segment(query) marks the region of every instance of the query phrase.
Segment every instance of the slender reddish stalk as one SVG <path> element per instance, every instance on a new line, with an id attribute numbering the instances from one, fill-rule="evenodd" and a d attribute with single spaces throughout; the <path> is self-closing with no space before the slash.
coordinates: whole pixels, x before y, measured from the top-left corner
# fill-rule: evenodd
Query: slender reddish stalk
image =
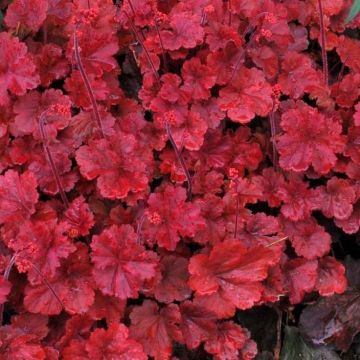
<path id="1" fill-rule="evenodd" d="M 153 72 L 157 82 L 158 87 L 160 88 L 161 86 L 160 79 L 158 74 L 152 61 L 149 53 L 143 41 L 139 35 L 139 34 L 130 16 L 125 12 L 126 15 L 129 21 L 129 23 L 133 33 L 137 40 L 140 44 L 144 52 L 150 66 Z"/>
<path id="2" fill-rule="evenodd" d="M 240 48 L 239 53 L 240 51 L 239 57 L 236 63 L 230 78 L 227 83 L 226 85 L 230 84 L 232 81 L 239 67 L 241 62 L 245 57 L 245 55 L 246 49 L 244 49 Z"/>
<path id="3" fill-rule="evenodd" d="M 192 184 L 191 177 L 184 160 L 181 153 L 178 148 L 172 135 L 169 123 L 166 120 L 165 124 L 168 137 L 170 141 L 175 152 L 177 158 L 181 165 L 187 179 L 187 185 L 188 183 L 187 192 L 187 196 L 189 201 L 191 201 L 192 195 Z"/>
<path id="4" fill-rule="evenodd" d="M 164 67 L 165 72 L 168 72 L 168 67 L 167 62 L 166 55 L 162 40 L 158 25 L 156 17 L 155 16 L 154 22 L 156 31 L 158 36 L 161 49 L 162 53 L 162 56 Z"/>
<path id="5" fill-rule="evenodd" d="M 134 16 L 135 18 L 136 14 L 136 13 L 133 5 L 131 0 L 128 0 L 129 5 Z M 144 30 L 140 29 L 140 33 L 142 37 L 142 40 L 145 40 L 145 36 L 143 31 Z M 134 25 L 135 27 L 135 24 Z"/>
<path id="6" fill-rule="evenodd" d="M 64 307 L 64 305 L 52 286 L 48 281 L 46 278 L 37 267 L 33 264 L 31 264 L 33 269 L 34 269 L 36 273 L 40 276 L 42 280 L 52 293 L 56 299 L 62 307 L 63 309 Z"/>
<path id="7" fill-rule="evenodd" d="M 275 139 L 276 133 L 275 115 L 274 108 L 274 103 L 273 106 L 269 116 L 270 121 L 271 135 L 271 139 L 273 155 L 273 164 L 276 168 L 277 167 L 278 161 L 277 155 L 277 151 Z"/>
<path id="8" fill-rule="evenodd" d="M 59 174 L 51 153 L 47 143 L 47 138 L 45 129 L 44 124 L 45 126 L 45 117 L 46 111 L 44 111 L 40 116 L 39 123 L 39 127 L 43 145 L 45 153 L 46 153 L 48 161 L 50 166 L 57 185 L 60 195 L 65 207 L 69 209 L 69 202 L 61 182 Z"/>
<path id="9" fill-rule="evenodd" d="M 206 14 L 204 10 L 204 8 L 202 11 L 200 25 L 203 26 L 204 26 L 206 19 Z"/>
<path id="10" fill-rule="evenodd" d="M 320 23 L 319 21 L 320 27 L 321 48 L 322 53 L 323 71 L 324 83 L 327 87 L 328 85 L 328 62 L 326 48 L 326 39 L 324 25 L 323 13 L 322 0 L 318 0 L 319 13 Z"/>
<path id="11" fill-rule="evenodd" d="M 142 227 L 145 219 L 145 215 L 144 211 L 141 215 L 141 216 L 137 225 L 137 244 L 141 244 L 141 233 Z"/>
<path id="12" fill-rule="evenodd" d="M 228 7 L 229 15 L 228 26 L 231 26 L 232 22 L 232 7 L 231 0 L 228 0 Z"/>
<path id="13" fill-rule="evenodd" d="M 103 138 L 105 137 L 103 130 L 102 122 L 98 109 L 96 100 L 89 80 L 83 66 L 80 54 L 78 40 L 76 33 L 76 29 L 75 29 L 73 38 L 74 44 L 75 61 L 79 70 L 91 102 L 94 116 Z"/>
<path id="14" fill-rule="evenodd" d="M 239 213 L 239 197 L 237 194 L 236 199 L 236 214 L 235 223 L 234 238 L 237 238 L 238 223 Z"/>

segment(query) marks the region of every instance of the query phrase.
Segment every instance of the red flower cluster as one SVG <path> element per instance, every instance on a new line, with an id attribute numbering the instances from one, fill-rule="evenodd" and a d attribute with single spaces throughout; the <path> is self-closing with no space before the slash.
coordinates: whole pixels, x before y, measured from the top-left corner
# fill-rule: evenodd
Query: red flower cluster
<path id="1" fill-rule="evenodd" d="M 331 255 L 332 237 L 327 224 L 331 223 L 348 235 L 360 231 L 360 42 L 344 34 L 349 1 L 323 1 L 319 12 L 317 0 L 168 0 L 125 0 L 114 5 L 111 0 L 14 0 L 4 4 L 0 36 L 0 358 L 4 359 L 146 359 L 150 356 L 157 360 L 180 359 L 177 349 L 200 349 L 219 360 L 253 359 L 258 351 L 249 331 L 236 321 L 235 312 L 288 299 L 290 304 L 300 304 L 306 294 L 317 292 L 323 297 L 346 291 L 345 267 Z M 328 69 L 327 51 L 337 57 L 341 72 Z M 348 27 L 358 25 L 356 18 Z"/>

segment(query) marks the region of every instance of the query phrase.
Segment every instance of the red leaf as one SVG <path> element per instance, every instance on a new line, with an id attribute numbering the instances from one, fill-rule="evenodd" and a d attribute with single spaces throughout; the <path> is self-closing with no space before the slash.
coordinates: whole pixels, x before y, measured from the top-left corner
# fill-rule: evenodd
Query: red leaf
<path id="1" fill-rule="evenodd" d="M 205 350 L 211 354 L 215 355 L 214 359 L 218 360 L 239 359 L 241 355 L 241 350 L 245 345 L 248 338 L 248 333 L 244 331 L 240 325 L 236 324 L 232 321 L 228 321 L 226 322 L 218 323 L 216 331 L 213 332 L 210 337 L 205 343 Z M 248 359 L 252 359 L 249 356 Z"/>
<path id="2" fill-rule="evenodd" d="M 222 243 L 216 244 L 208 255 L 203 254 L 195 255 L 191 258 L 189 266 L 190 278 L 189 283 L 190 287 L 200 295 L 211 295 L 222 289 L 223 297 L 240 309 L 245 309 L 249 308 L 260 299 L 262 290 L 261 281 L 267 277 L 269 267 L 277 263 L 277 259 L 274 253 L 271 249 L 260 246 L 249 249 L 245 249 L 240 242 L 233 240 L 229 240 Z"/>
<path id="3" fill-rule="evenodd" d="M 181 319 L 180 326 L 183 340 L 189 349 L 194 349 L 198 347 L 200 343 L 208 339 L 213 333 L 216 329 L 216 323 L 215 325 L 216 318 L 215 314 L 203 307 L 198 304 L 194 303 L 190 301 L 185 301 L 180 306 Z"/>
<path id="4" fill-rule="evenodd" d="M 183 301 L 191 296 L 192 290 L 188 287 L 187 283 L 189 276 L 187 268 L 188 266 L 188 259 L 174 254 L 169 255 L 165 255 L 161 258 L 160 262 L 161 270 L 162 277 L 160 283 L 155 287 L 154 294 L 156 299 L 161 302 L 170 303 L 174 301 Z"/>
<path id="5" fill-rule="evenodd" d="M 109 359 L 120 359 L 147 360 L 147 357 L 143 350 L 142 346 L 134 340 L 128 338 L 128 328 L 122 324 L 113 324 L 107 330 L 101 329 L 97 329 L 91 333 L 89 340 L 87 342 L 85 347 L 88 354 L 89 358 L 96 360 Z"/>
<path id="6" fill-rule="evenodd" d="M 345 233 L 349 234 L 353 234 L 357 233 L 360 227 L 360 205 L 359 201 L 356 205 L 355 203 L 354 209 L 352 213 L 348 219 L 342 220 L 335 219 L 335 224 L 342 229 Z"/>
<path id="7" fill-rule="evenodd" d="M 95 292 L 95 297 L 93 305 L 89 309 L 87 314 L 93 319 L 98 320 L 106 319 L 107 324 L 116 323 L 119 321 L 119 318 L 122 318 L 126 305 L 126 300 L 120 300 L 117 298 L 104 295 L 99 291 Z"/>
<path id="8" fill-rule="evenodd" d="M 288 235 L 295 250 L 298 256 L 302 256 L 309 260 L 313 260 L 317 258 L 326 255 L 330 251 L 331 243 L 331 237 L 325 230 L 322 226 L 318 225 L 314 218 L 310 218 L 304 221 L 293 222 L 289 221 L 284 221 L 284 232 Z"/>
<path id="9" fill-rule="evenodd" d="M 226 296 L 224 296 L 224 292 L 221 288 L 218 292 L 213 293 L 210 295 L 195 295 L 193 303 L 198 306 L 202 307 L 210 312 L 215 314 L 218 319 L 224 319 L 233 317 L 235 315 L 236 309 L 235 305 L 231 302 L 230 302 Z"/>
<path id="10" fill-rule="evenodd" d="M 109 228 L 104 230 L 100 235 L 95 235 L 91 244 L 92 252 L 91 258 L 94 263 L 93 276 L 100 290 L 106 295 L 112 295 L 118 297 L 119 299 L 136 298 L 144 280 L 153 278 L 156 274 L 158 263 L 157 255 L 151 251 L 147 251 L 144 246 L 137 244 L 137 237 L 133 229 L 130 225 L 126 225 L 118 226 L 114 225 Z"/>
<path id="11" fill-rule="evenodd" d="M 177 305 L 172 304 L 160 309 L 156 303 L 150 300 L 145 300 L 141 306 L 134 307 L 130 315 L 131 322 L 130 331 L 130 336 L 142 344 L 146 353 L 150 356 L 154 357 L 155 360 L 165 360 L 170 359 L 172 352 L 172 343 L 174 338 L 179 338 L 181 335 L 179 328 L 180 318 L 180 313 Z"/>
<path id="12" fill-rule="evenodd" d="M 312 60 L 305 54 L 293 52 L 287 52 L 282 63 L 282 72 L 279 77 L 279 82 L 282 92 L 290 96 L 295 99 L 299 99 L 306 93 L 314 94 L 323 90 L 322 80 L 320 72 L 315 70 Z"/>
<path id="13" fill-rule="evenodd" d="M 339 220 L 344 220 L 350 217 L 353 211 L 353 205 L 356 200 L 356 195 L 355 191 L 349 182 L 349 181 L 335 177 L 333 177 L 327 181 L 326 187 L 322 186 L 317 188 L 316 190 L 319 197 L 318 199 L 319 207 L 325 216 L 330 218 L 334 217 Z"/>
<path id="14" fill-rule="evenodd" d="M 165 30 L 161 31 L 161 35 L 165 50 L 177 50 L 181 48 L 185 48 L 189 49 L 194 47 L 201 43 L 203 39 L 204 35 L 204 31 L 200 24 L 200 18 L 198 15 L 194 15 L 189 12 L 180 12 L 172 14 L 170 21 L 170 30 Z"/>
<path id="15" fill-rule="evenodd" d="M 144 236 L 148 242 L 152 244 L 156 241 L 158 245 L 168 250 L 174 250 L 177 244 L 180 240 L 180 236 L 194 237 L 197 231 L 203 229 L 205 225 L 204 221 L 200 214 L 200 209 L 195 205 L 186 202 L 186 193 L 185 189 L 178 187 L 173 187 L 168 185 L 159 192 L 151 194 L 148 201 L 149 206 L 147 210 L 147 217 L 148 219 L 144 225 Z M 186 216 L 179 216 L 183 214 Z"/>
<path id="16" fill-rule="evenodd" d="M 191 58 L 193 59 L 184 62 L 182 69 L 182 76 L 184 80 L 184 89 L 189 92 L 194 100 L 206 100 L 210 98 L 210 90 L 215 84 L 216 77 L 214 73 L 210 67 L 202 64 L 198 58 Z"/>
<path id="17" fill-rule="evenodd" d="M 351 158 L 356 164 L 360 164 L 360 126 L 353 126 L 349 127 L 348 132 L 347 143 L 344 151 L 344 155 L 351 157 Z"/>
<path id="18" fill-rule="evenodd" d="M 309 261 L 305 259 L 301 258 L 290 260 L 283 266 L 283 270 L 285 275 L 285 287 L 289 293 L 290 304 L 297 304 L 301 302 L 305 294 L 310 292 L 314 290 L 317 281 L 318 263 L 316 260 Z"/>
<path id="19" fill-rule="evenodd" d="M 204 136 L 208 128 L 206 121 L 203 120 L 197 112 L 189 111 L 186 116 L 184 116 L 182 123 L 175 126 L 171 127 L 171 132 L 174 139 L 178 147 L 180 148 L 183 146 L 189 150 L 199 150 L 203 144 L 204 140 Z"/>
<path id="20" fill-rule="evenodd" d="M 58 131 L 63 129 L 68 125 L 71 115 L 70 111 L 71 103 L 70 99 L 59 90 L 49 89 L 41 94 L 36 91 L 29 92 L 17 101 L 14 106 L 15 120 L 11 126 L 11 131 L 14 136 L 21 136 L 31 134 L 37 139 L 41 139 L 41 135 L 39 129 L 39 119 L 41 114 L 46 110 L 46 135 L 51 138 L 55 138 Z"/>
<path id="21" fill-rule="evenodd" d="M 222 199 L 219 197 L 211 194 L 207 194 L 201 199 L 196 199 L 195 204 L 201 209 L 201 213 L 206 222 L 206 225 L 203 230 L 199 231 L 194 237 L 194 241 L 200 244 L 205 244 L 209 243 L 213 245 L 221 241 L 225 238 L 225 221 L 223 217 L 224 209 L 224 205 Z"/>
<path id="22" fill-rule="evenodd" d="M 110 32 L 100 32 L 89 26 L 83 28 L 79 38 L 79 47 L 81 51 L 81 59 L 87 74 L 92 74 L 97 78 L 101 77 L 104 72 L 109 72 L 118 67 L 117 63 L 113 56 L 118 52 L 118 45 L 115 37 Z M 67 56 L 70 60 L 73 55 L 73 51 L 72 42 L 69 42 L 69 48 Z"/>
<path id="23" fill-rule="evenodd" d="M 4 175 L 0 176 L 0 224 L 9 223 L 18 224 L 27 219 L 35 212 L 35 205 L 38 200 L 38 193 L 36 189 L 37 185 L 34 175 L 28 171 L 19 176 L 18 172 L 9 169 Z"/>
<path id="24" fill-rule="evenodd" d="M 62 301 L 63 301 L 66 311 L 71 314 L 83 314 L 88 312 L 90 307 L 93 305 L 95 297 L 93 279 L 91 275 L 92 266 L 91 265 L 87 247 L 83 243 L 77 242 L 76 245 L 76 251 L 69 256 L 64 263 L 61 269 L 64 279 L 66 279 L 67 286 L 67 290 L 63 297 Z"/>
<path id="25" fill-rule="evenodd" d="M 14 0 L 9 6 L 6 13 L 5 20 L 6 25 L 10 28 L 15 30 L 20 25 L 31 30 L 36 33 L 39 29 L 43 23 L 45 21 L 48 7 L 48 0 Z"/>
<path id="26" fill-rule="evenodd" d="M 297 108 L 289 110 L 282 114 L 281 126 L 285 133 L 278 138 L 277 143 L 277 148 L 280 154 L 280 164 L 285 170 L 302 171 L 307 170 L 311 164 L 317 172 L 321 174 L 327 174 L 337 161 L 336 153 L 340 153 L 344 147 L 344 138 L 341 134 L 342 129 L 339 123 L 328 117 L 318 112 L 319 111 L 302 102 L 297 102 Z"/>
<path id="27" fill-rule="evenodd" d="M 0 105 L 3 105 L 7 103 L 9 99 L 7 91 L 8 89 L 12 94 L 19 95 L 24 95 L 28 89 L 33 89 L 39 85 L 39 77 L 35 72 L 36 69 L 31 56 L 27 52 L 27 48 L 25 44 L 19 41 L 17 37 L 12 38 L 7 32 L 0 32 L 0 58 L 2 63 L 7 64 L 6 67 L 2 67 L 0 70 L 0 76 L 2 85 L 0 89 Z"/>
<path id="28" fill-rule="evenodd" d="M 281 213 L 287 218 L 296 221 L 307 219 L 310 215 L 312 210 L 316 209 L 317 207 L 314 190 L 308 188 L 308 184 L 301 180 L 301 178 L 295 175 L 290 177 L 289 182 L 285 183 L 281 189 L 279 189 L 278 194 L 284 203 L 281 208 Z"/>
<path id="29" fill-rule="evenodd" d="M 268 216 L 263 213 L 256 213 L 248 218 L 243 228 L 238 231 L 238 237 L 241 241 L 241 243 L 247 247 L 253 247 L 259 245 L 265 246 L 280 238 L 276 236 L 280 231 L 280 226 L 277 218 L 272 216 Z"/>
<path id="30" fill-rule="evenodd" d="M 360 42 L 347 36 L 339 36 L 339 44 L 336 49 L 337 52 L 343 64 L 351 69 L 356 73 L 359 73 L 360 69 L 360 62 L 356 55 L 360 49 Z"/>
<path id="31" fill-rule="evenodd" d="M 250 122 L 255 116 L 255 115 L 264 116 L 268 115 L 272 108 L 272 90 L 270 85 L 266 81 L 262 72 L 255 68 L 247 69 L 249 68 L 242 67 L 238 72 L 235 78 L 231 80 L 229 84 L 224 88 L 220 90 L 218 101 L 220 109 L 227 112 L 228 117 L 235 122 L 244 123 Z"/>
<path id="32" fill-rule="evenodd" d="M 69 231 L 73 234 L 77 236 L 84 236 L 88 235 L 91 229 L 95 223 L 94 216 L 91 211 L 83 196 L 81 196 L 72 201 L 69 208 L 65 211 L 64 215 L 65 215 L 64 219 L 66 223 L 69 227 Z"/>
<path id="33" fill-rule="evenodd" d="M 345 267 L 341 263 L 336 261 L 333 257 L 325 257 L 319 260 L 319 273 L 317 281 L 316 288 L 319 292 L 321 296 L 330 296 L 336 294 L 334 293 L 341 294 L 346 290 L 347 286 L 347 280 L 345 274 Z"/>
<path id="34" fill-rule="evenodd" d="M 126 197 L 131 191 L 135 193 L 145 190 L 148 180 L 145 171 L 145 164 L 140 159 L 136 157 L 137 144 L 134 136 L 127 134 L 119 133 L 108 140 L 103 139 L 92 141 L 89 145 L 83 146 L 76 152 L 76 159 L 80 167 L 81 174 L 88 180 L 97 179 L 97 186 L 102 196 L 111 199 L 121 199 Z"/>
<path id="35" fill-rule="evenodd" d="M 34 335 L 30 334 L 23 333 L 20 329 L 8 325 L 0 327 L 0 347 L 1 355 L 4 360 L 20 360 L 24 359 L 31 360 L 45 360 L 46 358 L 44 350 Z"/>
<path id="36" fill-rule="evenodd" d="M 60 266 L 60 260 L 68 257 L 70 253 L 74 252 L 76 248 L 72 243 L 67 236 L 64 235 L 62 226 L 57 224 L 55 219 L 47 222 L 39 221 L 32 223 L 27 223 L 22 226 L 15 242 L 11 242 L 10 246 L 18 255 L 16 263 L 20 271 L 29 270 L 29 278 L 30 282 L 35 283 L 41 280 L 37 272 L 33 270 L 31 264 L 35 265 L 42 275 L 48 278 L 52 278 L 56 275 L 57 270 Z"/>
<path id="37" fill-rule="evenodd" d="M 29 284 L 25 287 L 24 294 L 24 306 L 29 312 L 42 314 L 47 315 L 55 315 L 60 314 L 63 308 L 61 302 L 60 304 L 59 299 L 66 297 L 67 288 L 67 284 L 58 272 L 53 278 L 45 283 L 40 281 L 40 284 L 34 285 Z M 55 292 L 56 296 L 54 295 L 53 291 Z M 49 285 L 51 288 L 50 290 Z"/>
<path id="38" fill-rule="evenodd" d="M 40 53 L 36 54 L 35 60 L 38 68 L 42 86 L 47 87 L 55 80 L 65 77 L 69 70 L 69 66 L 63 55 L 62 47 L 52 43 L 48 43 L 43 46 Z"/>

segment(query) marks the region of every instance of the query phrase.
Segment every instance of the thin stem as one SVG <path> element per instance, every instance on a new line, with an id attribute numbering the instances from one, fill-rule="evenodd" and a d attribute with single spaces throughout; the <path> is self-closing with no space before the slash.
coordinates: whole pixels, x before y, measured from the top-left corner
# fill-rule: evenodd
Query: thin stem
<path id="1" fill-rule="evenodd" d="M 3 276 L 5 280 L 8 280 L 9 278 L 10 273 L 16 260 L 16 259 L 15 255 L 13 255 L 10 260 L 9 263 L 6 268 Z M 0 305 L 0 326 L 2 326 L 3 320 L 4 307 L 4 303 Z"/>
<path id="2" fill-rule="evenodd" d="M 246 47 L 243 49 L 244 48 L 240 48 L 240 54 L 238 59 L 236 63 L 230 78 L 226 84 L 227 85 L 231 83 L 239 67 L 241 62 L 244 58 L 245 57 Z"/>
<path id="3" fill-rule="evenodd" d="M 276 141 L 275 143 L 276 130 L 275 119 L 274 104 L 273 102 L 273 106 L 269 116 L 270 121 L 271 133 L 271 139 L 273 155 L 273 164 L 275 167 L 276 168 L 278 164 L 277 154 Z"/>
<path id="4" fill-rule="evenodd" d="M 128 0 L 128 2 L 134 17 L 136 16 L 136 13 L 131 0 Z M 145 36 L 143 31 L 144 30 L 140 29 L 140 33 L 142 37 L 143 40 L 145 40 Z M 127 15 L 126 12 L 125 14 Z"/>
<path id="5" fill-rule="evenodd" d="M 144 220 L 145 220 L 145 213 L 143 210 L 143 214 L 142 212 L 138 225 L 137 223 L 137 244 L 141 244 L 141 232 Z"/>
<path id="6" fill-rule="evenodd" d="M 230 27 L 232 23 L 232 7 L 231 0 L 228 0 L 228 7 L 229 15 L 228 26 Z"/>
<path id="7" fill-rule="evenodd" d="M 326 41 L 324 25 L 323 12 L 322 4 L 322 0 L 318 0 L 319 13 L 320 23 L 320 28 L 321 46 L 322 56 L 323 68 L 323 72 L 324 82 L 325 86 L 328 86 L 328 62 L 326 48 Z"/>
<path id="8" fill-rule="evenodd" d="M 135 25 L 129 15 L 125 12 L 125 14 L 127 17 L 129 21 L 129 23 L 133 33 L 137 40 L 140 44 L 144 52 L 150 66 L 153 72 L 157 82 L 158 87 L 160 88 L 161 86 L 160 79 L 158 74 L 152 61 L 149 53 L 143 41 L 139 35 L 137 30 L 136 29 Z"/>
<path id="9" fill-rule="evenodd" d="M 204 8 L 202 11 L 200 25 L 203 26 L 205 25 L 206 17 L 206 11 L 205 13 Z"/>
<path id="10" fill-rule="evenodd" d="M 158 25 L 157 20 L 157 19 L 155 16 L 154 22 L 156 31 L 158 36 L 161 49 L 162 53 L 162 56 L 164 67 L 165 72 L 168 72 L 168 66 L 167 62 L 166 55 L 163 44 L 161 36 Z"/>
<path id="11" fill-rule="evenodd" d="M 76 33 L 76 29 L 75 28 L 74 35 L 74 50 L 76 63 L 79 70 L 85 86 L 92 105 L 93 113 L 100 131 L 103 138 L 105 138 L 105 136 L 103 130 L 102 122 L 98 109 L 96 100 L 89 80 L 83 66 L 80 54 L 78 40 Z"/>
<path id="12" fill-rule="evenodd" d="M 64 307 L 64 305 L 52 286 L 48 281 L 46 278 L 37 267 L 33 264 L 31 264 L 33 269 L 34 269 L 36 273 L 40 276 L 42 280 L 52 293 L 61 306 L 63 309 Z"/>
<path id="13" fill-rule="evenodd" d="M 237 238 L 238 225 L 239 211 L 239 196 L 237 193 L 236 200 L 236 214 L 235 223 L 234 238 Z"/>
<path id="14" fill-rule="evenodd" d="M 14 254 L 11 258 L 9 263 L 5 270 L 4 275 L 3 275 L 6 280 L 10 279 L 9 278 L 10 273 L 14 264 L 15 264 L 16 258 Z"/>
<path id="15" fill-rule="evenodd" d="M 45 129 L 44 124 L 45 126 L 45 117 L 46 111 L 44 111 L 40 116 L 39 123 L 39 127 L 43 145 L 45 153 L 46 153 L 48 161 L 50 166 L 57 185 L 60 195 L 65 207 L 69 209 L 69 202 L 67 198 L 66 194 L 62 185 L 58 171 L 54 161 L 47 143 L 47 138 Z"/>
<path id="16" fill-rule="evenodd" d="M 188 183 L 187 192 L 187 196 L 189 201 L 191 201 L 192 195 L 192 184 L 191 177 L 184 160 L 181 153 L 178 148 L 172 135 L 169 123 L 166 120 L 165 124 L 168 137 L 170 141 L 175 152 L 177 158 L 181 165 L 187 179 L 187 185 Z"/>

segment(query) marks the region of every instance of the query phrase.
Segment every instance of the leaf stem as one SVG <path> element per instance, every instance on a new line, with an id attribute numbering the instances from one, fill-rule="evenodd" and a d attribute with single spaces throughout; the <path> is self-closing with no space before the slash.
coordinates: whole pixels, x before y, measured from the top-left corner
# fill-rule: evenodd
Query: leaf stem
<path id="1" fill-rule="evenodd" d="M 274 167 L 277 168 L 278 163 L 277 152 L 276 144 L 275 140 L 276 132 L 275 115 L 274 108 L 274 104 L 273 102 L 273 106 L 269 116 L 271 132 L 271 139 L 273 155 L 273 159 L 272 159 Z"/>
<path id="2" fill-rule="evenodd" d="M 46 155 L 54 177 L 62 200 L 67 210 L 69 207 L 69 202 L 68 200 L 60 179 L 59 173 L 56 166 L 51 153 L 49 147 L 47 143 L 47 138 L 45 128 L 45 117 L 46 111 L 44 111 L 40 116 L 39 123 L 39 127 L 43 145 Z"/>
<path id="3" fill-rule="evenodd" d="M 161 36 L 159 29 L 157 20 L 156 15 L 154 21 L 156 31 L 158 36 L 161 49 L 162 53 L 162 56 L 164 67 L 165 72 L 168 72 L 168 67 L 165 50 L 163 44 Z"/>
<path id="4" fill-rule="evenodd" d="M 178 148 L 174 139 L 172 135 L 169 123 L 166 120 L 165 124 L 168 137 L 170 141 L 175 152 L 177 158 L 181 165 L 187 179 L 188 186 L 187 187 L 187 196 L 189 201 L 191 201 L 192 197 L 192 184 L 191 177 L 184 160 L 182 155 Z"/>
<path id="5" fill-rule="evenodd" d="M 228 9 L 229 13 L 228 26 L 230 27 L 232 23 L 232 7 L 231 0 L 228 0 Z"/>
<path id="6" fill-rule="evenodd" d="M 98 109 L 96 100 L 90 82 L 83 66 L 80 54 L 78 40 L 76 32 L 76 28 L 73 35 L 75 59 L 76 63 L 76 64 L 79 70 L 85 86 L 92 105 L 93 113 L 98 126 L 99 127 L 102 138 L 106 138 L 105 137 L 103 130 L 102 122 Z"/>
<path id="7" fill-rule="evenodd" d="M 322 0 L 318 0 L 319 16 L 320 32 L 321 48 L 322 56 L 323 68 L 323 72 L 324 82 L 325 86 L 328 86 L 328 62 L 326 48 L 326 39 L 324 25 L 324 17 L 323 13 Z"/>
<path id="8" fill-rule="evenodd" d="M 237 193 L 236 198 L 236 212 L 235 225 L 234 234 L 234 238 L 237 238 L 238 225 L 239 211 L 239 196 Z"/>
<path id="9" fill-rule="evenodd" d="M 56 293 L 54 289 L 51 284 L 50 284 L 46 278 L 36 266 L 32 263 L 31 262 L 32 267 L 35 271 L 41 278 L 42 280 L 52 293 L 61 306 L 63 308 L 64 308 L 64 304 L 63 303 L 59 297 Z"/>
<path id="10" fill-rule="evenodd" d="M 125 14 L 127 17 L 129 21 L 129 23 L 133 33 L 137 40 L 140 44 L 144 52 L 150 66 L 156 79 L 157 84 L 159 88 L 161 87 L 160 78 L 151 59 L 150 55 L 145 45 L 134 24 L 130 16 L 125 12 Z"/>

